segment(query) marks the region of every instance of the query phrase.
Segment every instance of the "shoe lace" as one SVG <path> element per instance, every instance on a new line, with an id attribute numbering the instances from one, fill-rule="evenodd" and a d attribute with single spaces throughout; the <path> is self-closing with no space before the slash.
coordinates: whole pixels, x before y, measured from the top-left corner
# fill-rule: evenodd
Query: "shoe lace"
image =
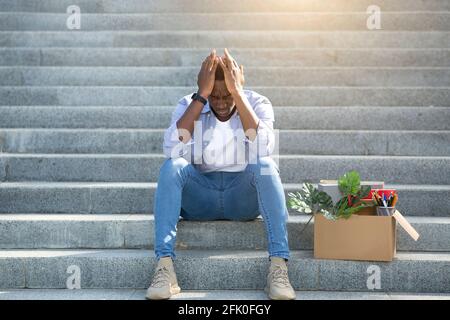
<path id="1" fill-rule="evenodd" d="M 157 269 L 153 278 L 153 280 L 151 284 L 152 287 L 160 287 L 170 282 L 169 271 L 166 267 L 162 267 Z"/>
<path id="2" fill-rule="evenodd" d="M 286 287 L 290 285 L 288 274 L 288 271 L 280 266 L 275 266 L 275 267 L 271 272 L 272 282 L 275 283 L 281 284 L 281 285 Z"/>

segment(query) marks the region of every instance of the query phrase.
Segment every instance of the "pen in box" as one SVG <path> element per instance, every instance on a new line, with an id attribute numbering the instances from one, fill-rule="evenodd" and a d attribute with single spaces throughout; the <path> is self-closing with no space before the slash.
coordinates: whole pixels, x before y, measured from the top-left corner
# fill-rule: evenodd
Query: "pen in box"
<path id="1" fill-rule="evenodd" d="M 395 206 L 398 200 L 398 195 L 395 193 L 393 196 L 392 202 L 391 205 L 392 207 L 396 207 Z"/>

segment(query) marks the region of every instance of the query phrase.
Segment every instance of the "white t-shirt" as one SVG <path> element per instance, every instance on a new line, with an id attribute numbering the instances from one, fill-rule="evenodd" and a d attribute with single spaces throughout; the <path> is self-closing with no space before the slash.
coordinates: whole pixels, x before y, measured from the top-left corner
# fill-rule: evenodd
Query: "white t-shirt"
<path id="1" fill-rule="evenodd" d="M 231 120 L 236 117 L 237 111 L 236 111 L 229 120 L 223 122 L 217 119 L 213 113 L 208 117 L 211 117 L 213 124 L 211 130 L 211 136 L 205 133 L 204 138 L 205 142 L 202 154 L 202 159 L 201 163 L 197 164 L 197 168 L 203 172 L 217 171 L 219 169 L 221 171 L 234 172 L 243 171 L 246 166 L 245 158 L 238 162 L 237 157 L 238 147 L 237 140 L 238 138 L 235 134 L 236 128 L 233 126 L 238 119 Z M 241 150 L 245 152 L 245 149 Z"/>

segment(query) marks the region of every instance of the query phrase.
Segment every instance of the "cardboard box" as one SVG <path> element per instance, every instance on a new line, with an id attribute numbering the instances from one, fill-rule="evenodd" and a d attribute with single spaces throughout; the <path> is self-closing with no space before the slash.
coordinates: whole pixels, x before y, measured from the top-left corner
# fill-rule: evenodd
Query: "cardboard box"
<path id="1" fill-rule="evenodd" d="M 314 216 L 314 257 L 320 259 L 352 260 L 373 261 L 392 261 L 396 253 L 396 226 L 398 222 L 407 232 L 413 239 L 417 241 L 419 235 L 397 210 L 393 216 L 378 216 L 371 213 L 367 215 L 354 214 L 348 219 L 339 219 L 336 221 L 326 219 L 321 213 Z M 366 209 L 375 211 L 375 207 Z"/>
<path id="2" fill-rule="evenodd" d="M 396 221 L 394 217 L 390 216 L 373 216 L 353 215 L 348 219 L 340 219 L 336 221 L 328 220 L 321 214 L 316 214 L 314 218 L 314 257 L 320 259 L 354 260 L 373 261 L 392 261 L 396 253 Z"/>

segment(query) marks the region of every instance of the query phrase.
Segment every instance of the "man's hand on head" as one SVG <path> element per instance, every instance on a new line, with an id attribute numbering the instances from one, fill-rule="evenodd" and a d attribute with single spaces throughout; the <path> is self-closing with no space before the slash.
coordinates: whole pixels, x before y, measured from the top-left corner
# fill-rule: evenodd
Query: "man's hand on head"
<path id="1" fill-rule="evenodd" d="M 236 61 L 231 55 L 225 47 L 225 53 L 224 57 L 219 57 L 219 62 L 224 72 L 225 81 L 228 91 L 233 94 L 242 91 L 245 81 L 244 73 L 244 69 L 243 65 L 239 66 Z"/>
<path id="2" fill-rule="evenodd" d="M 210 54 L 203 62 L 200 71 L 198 75 L 198 79 L 197 83 L 199 88 L 198 92 L 203 98 L 208 99 L 212 92 L 214 87 L 215 77 L 216 70 L 219 63 L 219 60 L 216 54 L 215 48 Z"/>

